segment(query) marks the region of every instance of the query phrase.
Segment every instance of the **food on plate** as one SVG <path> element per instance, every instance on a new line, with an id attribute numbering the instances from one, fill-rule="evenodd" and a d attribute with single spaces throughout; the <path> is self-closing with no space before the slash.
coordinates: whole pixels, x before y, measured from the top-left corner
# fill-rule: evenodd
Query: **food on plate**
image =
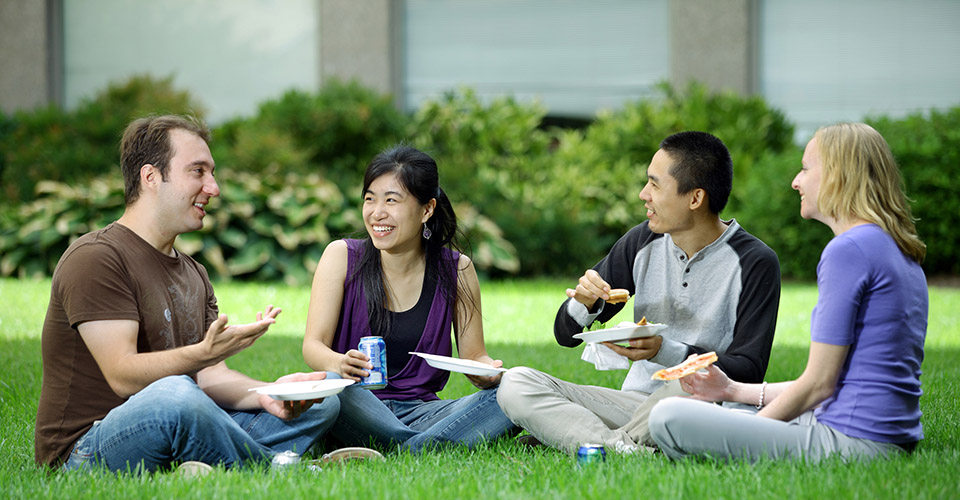
<path id="1" fill-rule="evenodd" d="M 636 324 L 639 326 L 644 326 L 648 324 L 647 320 L 645 316 L 643 316 L 640 321 L 639 320 Z"/>
<path id="2" fill-rule="evenodd" d="M 716 353 L 712 351 L 707 353 L 695 356 L 691 356 L 683 362 L 675 366 L 659 370 L 652 375 L 652 379 L 657 380 L 677 380 L 709 366 L 718 359 Z"/>
<path id="3" fill-rule="evenodd" d="M 612 289 L 608 294 L 609 298 L 605 301 L 612 304 L 621 303 L 626 303 L 629 299 L 629 292 L 625 289 Z"/>

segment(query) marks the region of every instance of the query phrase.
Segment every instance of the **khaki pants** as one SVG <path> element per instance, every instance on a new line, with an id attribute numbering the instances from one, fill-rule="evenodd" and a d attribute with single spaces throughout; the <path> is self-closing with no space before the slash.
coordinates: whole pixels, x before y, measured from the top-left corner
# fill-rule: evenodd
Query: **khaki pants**
<path id="1" fill-rule="evenodd" d="M 653 445 L 647 423 L 650 411 L 656 403 L 667 397 L 684 394 L 676 380 L 666 384 L 652 394 L 569 383 L 528 367 L 516 367 L 504 373 L 498 392 L 498 402 L 508 418 L 547 445 L 574 453 L 582 443 L 603 444 L 608 452 L 629 452 L 637 450 L 638 445 L 645 446 Z"/>

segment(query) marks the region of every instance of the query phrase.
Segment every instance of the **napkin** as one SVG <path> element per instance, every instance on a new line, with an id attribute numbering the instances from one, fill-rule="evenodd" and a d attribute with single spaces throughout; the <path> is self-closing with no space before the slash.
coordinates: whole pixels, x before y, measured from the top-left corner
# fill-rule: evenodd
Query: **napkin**
<path id="1" fill-rule="evenodd" d="M 582 354 L 581 359 L 588 362 L 593 363 L 596 369 L 606 371 L 611 370 L 628 369 L 630 366 L 629 358 L 618 354 L 602 343 L 587 343 Z"/>

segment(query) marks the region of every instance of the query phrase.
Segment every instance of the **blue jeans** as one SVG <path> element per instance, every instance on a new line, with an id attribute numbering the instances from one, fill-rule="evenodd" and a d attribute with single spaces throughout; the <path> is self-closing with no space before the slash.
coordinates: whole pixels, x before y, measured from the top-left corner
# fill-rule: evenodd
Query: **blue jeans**
<path id="1" fill-rule="evenodd" d="M 189 376 L 168 376 L 151 384 L 111 411 L 79 439 L 64 466 L 65 470 L 90 469 L 101 466 L 113 471 L 147 472 L 166 467 L 174 463 L 193 460 L 232 467 L 263 460 L 269 461 L 275 453 L 285 451 L 305 452 L 331 427 L 339 411 L 339 401 L 334 396 L 314 405 L 298 418 L 286 422 L 264 411 L 228 411 L 221 408 L 201 390 Z"/>
<path id="2" fill-rule="evenodd" d="M 472 448 L 477 444 L 518 430 L 500 409 L 496 398 L 497 388 L 486 389 L 460 399 L 427 401 L 417 400 L 380 400 L 370 391 L 353 384 L 339 394 L 340 404 L 340 414 L 330 434 L 349 446 L 360 446 L 373 445 L 383 447 L 399 446 L 404 450 L 414 453 L 451 444 L 460 444 Z"/>

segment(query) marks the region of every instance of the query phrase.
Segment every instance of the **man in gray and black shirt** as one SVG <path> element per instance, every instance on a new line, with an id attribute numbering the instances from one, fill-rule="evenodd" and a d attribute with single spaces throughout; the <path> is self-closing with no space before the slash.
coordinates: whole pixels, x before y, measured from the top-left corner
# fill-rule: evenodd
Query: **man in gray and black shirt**
<path id="1" fill-rule="evenodd" d="M 610 343 L 603 344 L 633 362 L 620 390 L 574 384 L 526 367 L 517 367 L 504 374 L 497 398 L 506 415 L 544 444 L 574 452 L 583 443 L 601 443 L 614 452 L 633 452 L 640 445 L 650 444 L 646 418 L 653 405 L 662 398 L 682 394 L 678 383 L 650 380 L 654 371 L 680 363 L 690 354 L 717 351 L 719 367 L 735 381 L 762 382 L 772 345 L 780 292 L 779 262 L 774 252 L 733 220 L 723 221 L 719 216 L 732 188 L 732 160 L 721 140 L 704 132 L 684 132 L 665 138 L 647 169 L 647 182 L 639 196 L 645 202 L 647 221 L 629 230 L 594 268 L 585 272 L 558 312 L 553 331 L 559 344 L 573 348 L 582 342 L 572 337 L 597 321 L 607 322 L 625 305 L 605 303 L 611 289 L 625 287 L 634 298 L 634 318 L 668 325 L 661 335 L 631 340 L 629 348 Z"/>

